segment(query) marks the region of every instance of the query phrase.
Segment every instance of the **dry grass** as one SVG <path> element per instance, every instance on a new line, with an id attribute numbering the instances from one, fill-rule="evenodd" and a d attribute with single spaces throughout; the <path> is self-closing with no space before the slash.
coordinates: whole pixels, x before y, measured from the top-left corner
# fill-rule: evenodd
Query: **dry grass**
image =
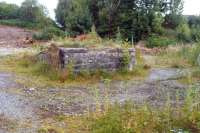
<path id="1" fill-rule="evenodd" d="M 0 118 L 0 129 L 8 131 L 14 131 L 16 129 L 17 125 L 18 125 L 16 120 L 13 120 L 9 119 L 3 115 L 1 113 Z"/>

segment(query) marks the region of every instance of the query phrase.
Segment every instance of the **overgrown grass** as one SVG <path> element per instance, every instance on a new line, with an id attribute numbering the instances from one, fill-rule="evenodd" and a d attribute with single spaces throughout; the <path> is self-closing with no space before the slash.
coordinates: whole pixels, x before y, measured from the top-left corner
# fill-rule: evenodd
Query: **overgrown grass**
<path id="1" fill-rule="evenodd" d="M 45 40 L 43 41 L 47 40 L 50 40 L 59 36 L 60 38 L 64 38 L 65 36 L 64 30 L 63 32 L 61 29 L 60 29 L 56 27 L 50 26 L 47 28 L 42 28 L 44 29 L 39 32 L 40 33 L 36 33 L 33 35 L 33 39 L 38 40 Z"/>
<path id="2" fill-rule="evenodd" d="M 74 133 L 80 132 L 85 133 L 199 133 L 200 131 L 200 94 L 199 96 L 200 91 L 200 87 L 195 87 L 188 90 L 184 99 L 180 100 L 178 94 L 177 95 L 176 105 L 175 103 L 169 99 L 165 102 L 167 103 L 161 107 L 153 107 L 147 104 L 140 105 L 136 105 L 131 102 L 128 102 L 122 105 L 117 103 L 114 105 L 109 104 L 109 106 L 103 105 L 109 107 L 105 110 L 100 110 L 102 111 L 97 110 L 96 112 L 88 112 L 80 116 L 70 116 L 58 115 L 51 118 L 46 121 L 44 125 L 46 125 L 39 131 L 46 129 L 55 129 L 53 130 L 61 129 L 57 133 L 67 132 Z M 54 126 L 56 125 L 60 125 L 61 122 L 63 126 Z M 97 108 L 100 105 L 96 105 Z"/>
<path id="3" fill-rule="evenodd" d="M 200 45 L 198 44 L 194 44 L 196 45 L 181 46 L 177 46 L 169 48 L 168 48 L 158 55 L 156 55 L 156 64 L 158 64 L 160 66 L 164 66 L 176 68 L 181 68 L 196 67 L 198 64 L 198 60 L 197 62 L 200 52 Z"/>
<path id="4" fill-rule="evenodd" d="M 155 35 L 154 34 L 150 36 L 147 40 L 147 46 L 148 48 L 161 47 L 166 47 L 170 45 L 176 45 L 177 43 L 177 41 L 175 39 L 161 36 Z"/>
<path id="5" fill-rule="evenodd" d="M 60 46 L 67 47 L 88 48 L 92 49 L 105 48 L 116 48 L 131 47 L 131 46 L 128 41 L 129 40 L 124 40 L 110 39 L 105 39 L 107 38 L 101 39 L 103 38 L 99 37 L 95 31 L 92 32 L 88 34 L 85 34 L 78 36 L 75 38 L 67 37 L 63 39 L 64 38 L 57 38 L 56 43 L 60 45 Z"/>
<path id="6" fill-rule="evenodd" d="M 183 133 L 195 133 L 200 132 L 200 109 L 198 108 L 193 108 L 194 103 L 190 103 L 194 100 L 190 99 L 188 100 L 190 101 L 186 101 L 183 107 L 178 107 L 174 108 L 168 104 L 166 107 L 160 109 L 156 109 L 149 106 L 145 105 L 141 107 L 137 107 L 133 105 L 128 104 L 123 106 L 118 105 L 113 108 L 98 118 L 96 118 L 94 124 L 93 122 L 91 132 L 96 133 L 171 133 L 169 132 L 176 133 L 180 132 Z"/>

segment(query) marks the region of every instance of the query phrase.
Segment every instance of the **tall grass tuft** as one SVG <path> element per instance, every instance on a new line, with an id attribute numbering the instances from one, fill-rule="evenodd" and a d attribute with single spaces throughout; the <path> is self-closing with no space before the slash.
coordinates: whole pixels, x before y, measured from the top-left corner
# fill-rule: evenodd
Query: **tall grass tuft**
<path id="1" fill-rule="evenodd" d="M 175 106 L 170 104 L 168 101 L 165 106 L 160 108 L 155 108 L 148 105 L 138 106 L 129 103 L 122 105 L 117 104 L 105 113 L 103 113 L 99 118 L 95 118 L 90 130 L 94 133 L 200 133 L 200 98 L 199 94 L 200 92 L 200 88 L 193 88 L 188 91 L 185 101 L 183 101 L 181 105 L 177 105 Z"/>

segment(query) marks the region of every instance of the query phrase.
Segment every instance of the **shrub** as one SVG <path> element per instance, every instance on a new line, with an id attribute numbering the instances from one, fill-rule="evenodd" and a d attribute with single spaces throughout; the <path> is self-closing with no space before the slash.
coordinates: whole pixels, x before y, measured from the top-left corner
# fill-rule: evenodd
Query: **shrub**
<path id="1" fill-rule="evenodd" d="M 192 47 L 186 47 L 182 48 L 179 54 L 181 55 L 179 56 L 181 56 L 187 60 L 191 65 L 196 66 L 198 65 L 198 60 L 200 53 L 200 45 L 198 44 Z"/>
<path id="2" fill-rule="evenodd" d="M 116 43 L 122 44 L 122 40 L 123 40 L 120 30 L 119 26 L 118 28 L 115 41 L 116 41 Z"/>
<path id="3" fill-rule="evenodd" d="M 50 40 L 55 37 L 64 37 L 65 35 L 65 33 L 61 30 L 55 27 L 47 27 L 49 28 L 45 28 L 40 32 L 33 35 L 33 38 L 37 40 Z"/>
<path id="4" fill-rule="evenodd" d="M 178 34 L 176 30 L 170 29 L 164 29 L 163 34 L 163 36 L 166 36 L 172 38 L 176 38 Z"/>
<path id="5" fill-rule="evenodd" d="M 200 27 L 196 28 L 192 28 L 191 31 L 191 37 L 193 41 L 198 42 L 200 41 Z"/>
<path id="6" fill-rule="evenodd" d="M 121 71 L 123 72 L 124 70 L 124 72 L 128 71 L 128 69 L 131 58 L 128 50 L 124 50 L 123 56 L 121 60 L 122 65 L 121 63 L 122 66 Z"/>
<path id="7" fill-rule="evenodd" d="M 191 32 L 189 27 L 188 24 L 180 24 L 177 29 L 177 33 L 178 33 L 177 37 L 180 41 L 189 42 L 191 41 Z"/>
<path id="8" fill-rule="evenodd" d="M 175 45 L 176 44 L 176 40 L 167 38 L 168 37 L 164 37 L 153 34 L 154 35 L 150 35 L 150 36 L 147 40 L 147 46 L 148 48 L 161 47 L 167 47 L 169 45 Z"/>

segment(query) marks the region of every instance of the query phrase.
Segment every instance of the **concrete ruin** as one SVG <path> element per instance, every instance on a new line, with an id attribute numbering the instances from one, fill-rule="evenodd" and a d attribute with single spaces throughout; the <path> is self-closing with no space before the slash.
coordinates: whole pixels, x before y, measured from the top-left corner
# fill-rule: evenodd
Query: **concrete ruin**
<path id="1" fill-rule="evenodd" d="M 57 47 L 54 44 L 45 51 L 40 53 L 38 57 L 39 57 L 39 60 L 54 66 L 54 67 L 67 68 L 68 64 L 73 66 L 73 70 L 77 72 L 83 70 L 90 70 L 88 71 L 100 70 L 113 71 L 118 70 L 123 67 L 126 67 L 131 71 L 136 62 L 135 59 L 135 49 L 133 48 L 127 49 L 126 51 L 122 49 L 118 48 L 113 48 L 97 49 L 77 48 L 69 48 Z M 127 66 L 124 66 L 123 60 L 126 52 L 127 53 L 128 53 L 129 58 Z"/>

